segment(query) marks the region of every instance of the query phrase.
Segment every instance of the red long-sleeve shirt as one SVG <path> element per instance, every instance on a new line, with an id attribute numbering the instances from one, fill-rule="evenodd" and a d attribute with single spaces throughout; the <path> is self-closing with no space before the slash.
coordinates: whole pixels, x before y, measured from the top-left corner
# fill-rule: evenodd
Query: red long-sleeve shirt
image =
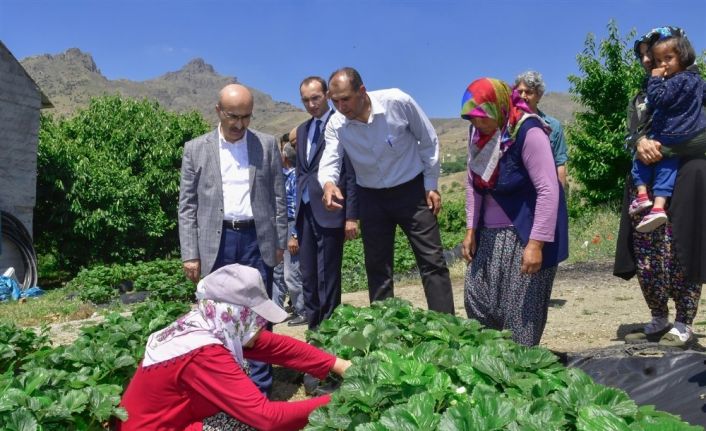
<path id="1" fill-rule="evenodd" d="M 226 348 L 218 343 L 200 348 L 174 359 L 145 368 L 139 366 L 123 396 L 121 404 L 128 412 L 128 420 L 117 425 L 117 431 L 156 430 L 201 431 L 203 419 L 221 411 L 259 430 L 298 430 L 306 425 L 308 416 L 314 409 L 329 402 L 330 396 L 324 396 L 296 402 L 271 402 L 263 395 L 235 361 Z M 318 378 L 324 379 L 335 362 L 335 357 L 298 340 L 266 331 L 262 331 L 254 346 L 243 350 L 244 357 L 287 367 L 311 374 Z"/>

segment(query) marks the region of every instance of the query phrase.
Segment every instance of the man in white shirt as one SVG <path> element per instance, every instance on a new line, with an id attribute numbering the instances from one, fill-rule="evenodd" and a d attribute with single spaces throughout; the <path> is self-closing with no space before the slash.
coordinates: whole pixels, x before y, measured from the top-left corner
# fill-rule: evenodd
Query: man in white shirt
<path id="1" fill-rule="evenodd" d="M 450 279 L 443 252 L 436 216 L 441 208 L 441 197 L 436 188 L 440 171 L 438 139 L 432 125 L 422 110 L 410 96 L 397 89 L 380 90 L 368 93 L 358 72 L 352 68 L 343 68 L 333 73 L 329 80 L 329 95 L 337 110 L 328 121 L 325 134 L 326 145 L 320 164 L 318 178 L 324 192 L 323 201 L 328 210 L 339 210 L 343 196 L 337 184 L 344 152 L 355 170 L 358 187 L 358 203 L 370 297 L 371 302 L 394 296 L 393 285 L 393 257 L 396 226 L 400 226 L 406 235 L 414 252 L 420 272 L 429 309 L 454 314 L 454 307 Z"/>
<path id="2" fill-rule="evenodd" d="M 275 137 L 248 129 L 253 109 L 253 96 L 247 88 L 238 84 L 229 84 L 221 90 L 216 111 L 221 121 L 216 129 L 185 144 L 182 162 L 178 216 L 181 253 L 185 275 L 194 282 L 222 266 L 237 263 L 253 267 L 260 271 L 268 293 L 272 296 L 272 269 L 282 258 L 288 239 L 285 193 L 280 152 Z M 251 366 L 251 377 L 263 392 L 268 393 L 272 382 L 269 367 Z"/>

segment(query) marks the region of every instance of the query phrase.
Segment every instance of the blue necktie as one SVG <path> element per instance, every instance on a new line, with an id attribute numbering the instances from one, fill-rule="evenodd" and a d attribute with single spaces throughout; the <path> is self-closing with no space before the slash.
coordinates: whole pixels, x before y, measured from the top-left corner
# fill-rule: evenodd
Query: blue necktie
<path id="1" fill-rule="evenodd" d="M 311 143 L 309 149 L 309 153 L 307 157 L 309 163 L 312 159 L 316 150 L 317 143 L 320 136 L 320 130 L 321 120 L 317 119 L 315 122 L 315 128 Z M 302 200 L 306 205 L 310 200 L 308 190 L 308 186 L 307 188 L 306 184 L 302 192 Z"/>
<path id="2" fill-rule="evenodd" d="M 315 122 L 315 128 L 313 137 L 311 143 L 308 156 L 309 163 L 312 159 L 316 150 L 317 145 L 320 135 L 320 129 L 321 121 L 322 120 L 318 119 Z"/>

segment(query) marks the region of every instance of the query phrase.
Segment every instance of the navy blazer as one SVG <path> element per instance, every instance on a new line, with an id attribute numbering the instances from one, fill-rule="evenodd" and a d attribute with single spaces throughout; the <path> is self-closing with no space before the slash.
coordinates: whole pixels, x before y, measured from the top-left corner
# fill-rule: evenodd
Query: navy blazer
<path id="1" fill-rule="evenodd" d="M 325 131 L 326 124 L 323 124 L 318 143 L 310 162 L 307 159 L 306 154 L 307 140 L 309 128 L 314 118 L 312 117 L 297 128 L 297 162 L 296 166 L 297 186 L 297 199 L 295 219 L 298 218 L 302 194 L 305 184 L 308 188 L 311 209 L 317 223 L 325 228 L 343 228 L 346 219 L 358 219 L 357 189 L 355 173 L 349 159 L 344 154 L 338 185 L 344 197 L 344 202 L 342 210 L 336 211 L 327 211 L 322 202 L 323 191 L 318 181 L 318 173 L 320 160 L 325 146 Z"/>

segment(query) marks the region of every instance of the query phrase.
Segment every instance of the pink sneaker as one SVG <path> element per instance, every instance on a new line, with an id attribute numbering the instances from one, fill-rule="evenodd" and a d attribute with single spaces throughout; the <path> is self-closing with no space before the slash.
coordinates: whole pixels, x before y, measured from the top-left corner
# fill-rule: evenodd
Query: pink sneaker
<path id="1" fill-rule="evenodd" d="M 633 215 L 641 212 L 646 209 L 652 207 L 653 203 L 650 199 L 639 201 L 636 197 L 630 204 L 628 211 L 629 215 Z"/>
<path id="2" fill-rule="evenodd" d="M 652 211 L 645 216 L 644 216 L 642 220 L 636 227 L 636 231 L 643 233 L 647 233 L 653 231 L 667 222 L 668 218 L 665 212 L 662 211 L 658 212 L 654 212 Z"/>

